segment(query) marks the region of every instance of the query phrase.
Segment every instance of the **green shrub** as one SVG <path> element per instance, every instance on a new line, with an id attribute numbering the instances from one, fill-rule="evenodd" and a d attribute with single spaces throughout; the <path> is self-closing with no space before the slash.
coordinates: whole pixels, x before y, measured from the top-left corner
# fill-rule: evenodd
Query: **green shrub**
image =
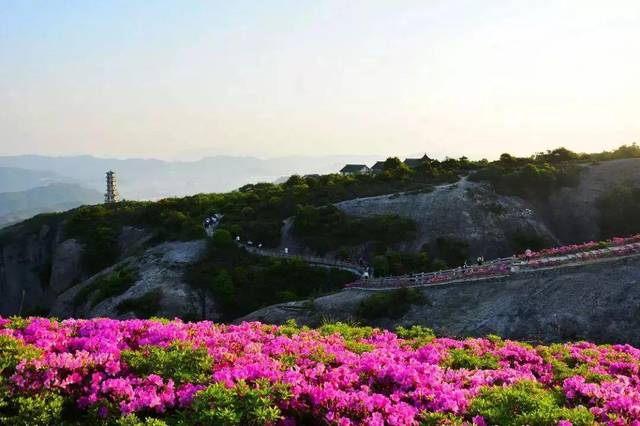
<path id="1" fill-rule="evenodd" d="M 137 271 L 125 266 L 121 266 L 112 273 L 108 275 L 97 278 L 90 284 L 78 291 L 74 298 L 74 303 L 77 307 L 89 299 L 91 308 L 92 307 L 109 298 L 117 296 L 123 293 L 131 287 L 138 280 L 139 276 Z"/>
<path id="2" fill-rule="evenodd" d="M 354 325 L 349 324 L 342 322 L 336 322 L 332 323 L 325 323 L 318 328 L 318 331 L 324 336 L 339 333 L 345 340 L 352 341 L 369 338 L 373 335 L 375 329 L 371 327 Z"/>
<path id="3" fill-rule="evenodd" d="M 421 413 L 421 426 L 461 426 L 465 423 L 465 419 L 450 413 L 430 412 L 426 412 Z"/>
<path id="4" fill-rule="evenodd" d="M 373 320 L 383 318 L 396 319 L 401 317 L 406 314 L 412 305 L 419 304 L 424 304 L 428 302 L 418 290 L 404 287 L 399 289 L 390 291 L 378 292 L 361 301 L 357 309 L 357 317 L 367 320 Z"/>
<path id="5" fill-rule="evenodd" d="M 602 239 L 617 236 L 631 235 L 640 231 L 640 187 L 634 187 L 620 186 L 612 189 L 597 200 L 596 205 L 599 210 L 600 215 L 599 219 L 600 235 Z"/>
<path id="6" fill-rule="evenodd" d="M 140 419 L 137 415 L 133 414 L 129 414 L 129 415 L 117 418 L 115 421 L 114 426 L 167 426 L 166 422 L 162 420 L 150 417 Z"/>
<path id="7" fill-rule="evenodd" d="M 10 336 L 0 335 L 0 381 L 2 377 L 8 377 L 13 374 L 18 363 L 22 360 L 30 360 L 38 358 L 42 353 L 40 349 L 30 345 L 26 345 L 21 341 Z"/>
<path id="8" fill-rule="evenodd" d="M 265 380 L 258 380 L 255 386 L 250 386 L 242 380 L 230 389 L 221 383 L 216 383 L 197 393 L 192 404 L 181 416 L 183 423 L 178 424 L 231 426 L 242 425 L 263 425 L 275 423 L 283 416 L 275 401 L 284 401 L 289 399 L 291 395 L 286 386 L 279 384 L 272 384 Z"/>
<path id="9" fill-rule="evenodd" d="M 121 355 L 122 359 L 134 373 L 143 376 L 154 374 L 159 375 L 166 379 L 173 379 L 176 384 L 189 383 L 206 383 L 211 380 L 212 368 L 212 359 L 205 348 L 195 348 L 183 343 L 174 342 L 166 348 L 153 346 L 146 346 L 134 351 L 123 351 Z"/>
<path id="10" fill-rule="evenodd" d="M 469 258 L 469 243 L 466 241 L 453 238 L 443 237 L 438 237 L 435 241 L 432 249 L 434 253 L 434 257 L 444 261 L 448 267 L 455 267 L 463 265 Z"/>
<path id="11" fill-rule="evenodd" d="M 214 248 L 200 261 L 191 265 L 185 275 L 186 281 L 199 292 L 202 301 L 208 292 L 213 295 L 217 305 L 221 308 L 224 315 L 223 320 L 229 321 L 266 306 L 284 301 L 299 300 L 342 289 L 346 283 L 353 281 L 356 277 L 351 272 L 334 269 L 329 269 L 311 266 L 299 258 L 279 259 L 253 255 L 234 245 L 229 250 L 221 251 Z"/>
<path id="12" fill-rule="evenodd" d="M 575 426 L 590 426 L 594 424 L 594 417 L 586 407 L 569 408 L 564 406 L 565 402 L 561 390 L 546 390 L 536 383 L 528 381 L 522 381 L 508 387 L 497 386 L 482 389 L 479 396 L 472 400 L 469 410 L 469 416 L 482 415 L 487 424 L 506 426 L 545 426 L 557 424 L 561 420 L 568 420 Z"/>
<path id="13" fill-rule="evenodd" d="M 416 229 L 415 223 L 411 220 L 394 215 L 384 215 L 368 217 L 360 217 L 350 216 L 343 212 L 333 205 L 316 208 L 312 206 L 300 206 L 297 210 L 292 231 L 300 240 L 320 254 L 337 250 L 341 247 L 355 246 L 367 242 L 373 242 L 384 247 L 389 247 L 395 243 L 414 237 Z"/>
<path id="14" fill-rule="evenodd" d="M 412 347 L 417 348 L 421 347 L 430 343 L 434 340 L 436 336 L 432 329 L 416 325 L 411 326 L 413 327 L 407 328 L 400 326 L 395 329 L 395 332 L 399 338 L 405 339 L 409 341 Z"/>
<path id="15" fill-rule="evenodd" d="M 453 349 L 449 351 L 449 357 L 443 361 L 444 366 L 454 369 L 464 369 L 475 370 L 479 369 L 486 370 L 488 369 L 493 370 L 499 369 L 500 366 L 498 357 L 489 353 L 478 355 L 474 354 L 470 349 Z"/>
<path id="16" fill-rule="evenodd" d="M 163 290 L 158 288 L 150 291 L 138 297 L 127 299 L 118 304 L 116 307 L 117 312 L 121 315 L 129 312 L 133 312 L 137 318 L 148 318 L 158 313 L 160 306 L 160 302 L 163 297 Z"/>
<path id="17" fill-rule="evenodd" d="M 64 397 L 56 393 L 47 391 L 28 396 L 12 396 L 8 401 L 7 405 L 0 410 L 0 424 L 20 426 L 47 426 L 64 424 L 63 415 L 63 410 L 65 403 Z"/>
<path id="18" fill-rule="evenodd" d="M 583 362 L 573 357 L 568 349 L 563 344 L 553 344 L 547 347 L 541 347 L 537 349 L 538 354 L 543 358 L 545 362 L 551 365 L 554 378 L 554 383 L 561 385 L 565 379 L 578 375 L 584 377 L 587 382 L 595 383 L 599 383 L 613 379 L 613 377 L 606 374 L 592 372 L 590 363 Z"/>
<path id="19" fill-rule="evenodd" d="M 528 249 L 535 250 L 539 250 L 550 246 L 550 242 L 544 237 L 534 233 L 517 232 L 512 235 L 510 240 L 510 244 L 511 248 L 514 253 L 521 253 Z"/>

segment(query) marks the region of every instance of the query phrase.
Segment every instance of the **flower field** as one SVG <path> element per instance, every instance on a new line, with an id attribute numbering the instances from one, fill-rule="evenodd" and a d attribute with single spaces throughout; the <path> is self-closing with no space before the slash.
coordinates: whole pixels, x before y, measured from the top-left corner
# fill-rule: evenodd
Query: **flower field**
<path id="1" fill-rule="evenodd" d="M 221 325 L 208 322 L 186 323 L 179 320 L 119 320 L 104 319 L 56 321 L 44 318 L 0 319 L 0 425 L 64 425 L 87 424 L 140 425 L 386 425 L 593 425 L 640 425 L 640 350 L 627 345 L 597 345 L 585 342 L 537 347 L 496 337 L 461 340 L 434 337 L 428 329 L 417 327 L 392 332 L 332 323 L 313 330 L 289 324 L 280 327 L 255 323 Z"/>

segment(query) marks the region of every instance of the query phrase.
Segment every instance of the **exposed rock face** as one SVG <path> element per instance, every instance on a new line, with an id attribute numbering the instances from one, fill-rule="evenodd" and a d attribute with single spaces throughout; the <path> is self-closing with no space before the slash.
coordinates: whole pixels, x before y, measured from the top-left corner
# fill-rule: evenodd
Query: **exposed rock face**
<path id="1" fill-rule="evenodd" d="M 640 335 L 637 331 L 640 327 L 640 256 L 620 259 L 611 259 L 589 264 L 520 274 L 511 277 L 488 279 L 465 283 L 456 283 L 424 288 L 420 291 L 430 303 L 412 306 L 404 316 L 396 320 L 380 319 L 374 325 L 390 328 L 400 325 L 418 324 L 433 328 L 438 335 L 457 336 L 480 336 L 492 333 L 508 338 L 540 340 L 546 342 L 584 339 L 599 342 L 640 344 Z M 323 319 L 340 320 L 353 320 L 360 301 L 372 295 L 371 291 L 346 290 L 339 293 L 303 302 L 294 302 L 263 308 L 238 320 L 257 320 L 269 323 L 281 324 L 291 317 L 300 324 L 319 325 Z"/>
<path id="2" fill-rule="evenodd" d="M 11 233 L 10 238 L 5 238 L 0 244 L 0 315 L 9 315 L 37 313 L 42 314 L 47 312 L 55 302 L 58 296 L 71 287 L 89 278 L 82 264 L 83 245 L 74 239 L 64 239 L 63 222 L 53 224 L 45 224 L 36 230 L 22 229 L 19 225 L 14 229 L 3 230 L 3 237 Z M 143 245 L 152 235 L 149 231 L 125 227 L 120 236 L 121 252 L 127 255 L 142 249 Z"/>
<path id="3" fill-rule="evenodd" d="M 74 239 L 69 239 L 55 245 L 53 252 L 53 257 L 51 267 L 51 274 L 49 286 L 54 294 L 58 295 L 80 280 L 83 275 L 81 262 L 83 250 L 83 246 Z"/>
<path id="4" fill-rule="evenodd" d="M 595 240 L 599 237 L 600 231 L 598 223 L 599 213 L 596 205 L 597 199 L 618 185 L 640 187 L 640 158 L 608 161 L 584 166 L 580 178 L 580 184 L 575 188 L 563 188 L 550 196 L 548 205 L 544 210 L 544 215 L 549 226 L 561 241 L 568 243 Z"/>
<path id="5" fill-rule="evenodd" d="M 185 266 L 198 260 L 205 252 L 206 244 L 204 240 L 185 242 L 171 242 L 158 245 L 145 251 L 142 255 L 129 257 L 59 295 L 50 314 L 59 317 L 99 317 L 126 318 L 134 315 L 130 312 L 119 313 L 118 305 L 126 300 L 138 298 L 151 292 L 158 291 L 162 294 L 156 315 L 169 318 L 180 317 L 219 319 L 219 315 L 215 303 L 209 295 L 196 292 L 182 279 Z M 77 305 L 74 299 L 77 293 L 83 288 L 90 285 L 97 279 L 109 275 L 122 266 L 138 271 L 138 280 L 122 294 L 107 299 L 94 306 L 87 300 Z"/>
<path id="6" fill-rule="evenodd" d="M 396 214 L 414 220 L 418 226 L 418 236 L 412 241 L 407 241 L 401 249 L 417 251 L 425 244 L 444 236 L 469 241 L 471 257 L 482 255 L 488 258 L 494 258 L 513 254 L 510 242 L 516 233 L 537 234 L 551 241 L 558 242 L 554 234 L 549 231 L 533 205 L 517 197 L 499 196 L 488 185 L 476 183 L 463 179 L 456 184 L 439 186 L 432 193 L 398 194 L 357 199 L 338 203 L 337 207 L 350 215 L 361 216 Z"/>

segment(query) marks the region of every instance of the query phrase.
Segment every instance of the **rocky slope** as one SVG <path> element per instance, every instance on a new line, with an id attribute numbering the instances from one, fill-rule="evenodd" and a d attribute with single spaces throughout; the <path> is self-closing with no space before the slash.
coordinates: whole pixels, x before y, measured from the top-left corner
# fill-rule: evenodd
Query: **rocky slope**
<path id="1" fill-rule="evenodd" d="M 640 326 L 640 256 L 628 258 L 609 260 L 588 264 L 520 274 L 511 277 L 487 279 L 470 282 L 446 284 L 419 289 L 427 303 L 412 306 L 401 318 L 393 320 L 383 318 L 374 321 L 374 325 L 388 328 L 417 324 L 433 328 L 438 335 L 455 336 L 477 336 L 493 334 L 515 339 L 550 341 L 575 340 L 584 339 L 599 342 L 623 342 L 640 345 L 640 335 L 636 332 Z M 326 320 L 354 321 L 359 303 L 371 295 L 372 291 L 346 290 L 309 301 L 286 303 L 265 308 L 248 315 L 238 321 L 259 321 L 280 324 L 291 318 L 300 324 L 317 325 Z"/>
<path id="2" fill-rule="evenodd" d="M 185 266 L 199 259 L 205 251 L 206 245 L 204 240 L 185 242 L 172 242 L 161 244 L 146 250 L 142 254 L 128 257 L 87 280 L 71 287 L 58 295 L 51 310 L 51 315 L 58 317 L 80 317 L 84 318 L 97 317 L 125 318 L 135 316 L 131 311 L 120 312 L 118 305 L 127 300 L 135 300 L 153 292 L 158 293 L 157 307 L 154 307 L 155 315 L 170 318 L 177 317 L 219 319 L 214 302 L 209 294 L 201 294 L 192 289 L 183 279 L 183 273 Z M 90 299 L 76 301 L 76 295 L 97 280 L 110 275 L 120 268 L 126 268 L 137 272 L 137 278 L 127 290 L 94 305 Z"/>
<path id="3" fill-rule="evenodd" d="M 36 312 L 48 308 L 59 293 L 67 288 L 74 282 L 78 282 L 86 274 L 79 265 L 82 249 L 75 240 L 63 240 L 60 224 L 50 224 L 46 223 L 35 229 L 20 229 L 17 237 L 10 238 L 6 237 L 0 245 L 0 315 L 11 315 L 20 312 Z"/>
<path id="4" fill-rule="evenodd" d="M 548 204 L 542 208 L 540 212 L 548 226 L 558 238 L 565 243 L 587 241 L 597 239 L 600 233 L 598 222 L 598 211 L 596 204 L 598 198 L 616 186 L 625 186 L 640 187 L 640 158 L 607 161 L 583 166 L 579 185 L 574 188 L 563 188 L 551 195 Z"/>
<path id="5" fill-rule="evenodd" d="M 469 241 L 471 256 L 483 255 L 488 259 L 512 254 L 511 240 L 515 234 L 536 234 L 558 244 L 556 237 L 547 227 L 533 205 L 517 197 L 499 196 L 488 185 L 469 181 L 464 177 L 458 183 L 436 187 L 433 192 L 412 194 L 398 194 L 352 200 L 336 204 L 339 208 L 348 214 L 358 216 L 366 216 L 388 214 L 396 214 L 411 219 L 418 224 L 418 236 L 412 241 L 407 241 L 401 249 L 414 251 L 441 236 Z"/>
<path id="6" fill-rule="evenodd" d="M 212 298 L 194 292 L 183 280 L 183 272 L 190 263 L 198 260 L 204 251 L 206 241 L 173 242 L 147 247 L 149 240 L 154 236 L 150 231 L 131 227 L 123 227 L 118 239 L 120 257 L 116 264 L 94 275 L 90 274 L 83 265 L 84 246 L 75 239 L 64 238 L 64 223 L 56 220 L 45 221 L 37 226 L 26 227 L 21 225 L 10 229 L 11 233 L 4 233 L 0 242 L 0 315 L 32 314 L 51 315 L 59 317 L 93 317 L 97 316 L 118 317 L 131 317 L 131 312 L 120 313 L 116 308 L 123 300 L 134 299 L 160 289 L 157 314 L 171 318 L 176 316 L 218 318 Z M 110 275 L 117 269 L 125 266 L 137 272 L 138 279 L 126 292 L 109 298 L 94 306 L 87 299 L 78 304 L 74 301 L 75 294 L 96 280 Z"/>

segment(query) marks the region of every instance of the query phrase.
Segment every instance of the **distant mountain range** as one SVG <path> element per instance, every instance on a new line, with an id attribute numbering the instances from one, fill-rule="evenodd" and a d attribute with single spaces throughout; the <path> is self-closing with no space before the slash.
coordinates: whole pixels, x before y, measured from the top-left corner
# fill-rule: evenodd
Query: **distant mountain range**
<path id="1" fill-rule="evenodd" d="M 48 170 L 37 170 L 12 167 L 0 167 L 0 193 L 9 192 L 24 191 L 35 187 L 47 185 L 51 183 L 69 182 L 70 179 L 52 171 Z"/>
<path id="2" fill-rule="evenodd" d="M 103 198 L 101 193 L 95 190 L 84 188 L 76 184 L 62 183 L 51 183 L 51 184 L 17 192 L 8 192 L 0 193 L 0 227 L 6 226 L 44 212 L 64 211 L 85 204 L 95 204 L 101 202 Z"/>
<path id="3" fill-rule="evenodd" d="M 207 157 L 197 161 L 166 161 L 151 159 L 111 159 L 83 156 L 52 157 L 36 155 L 0 156 L 0 227 L 25 219 L 39 213 L 69 209 L 84 204 L 93 204 L 101 202 L 105 186 L 105 171 L 112 170 L 116 172 L 120 194 L 124 199 L 137 200 L 154 200 L 167 197 L 191 195 L 198 193 L 227 192 L 249 183 L 280 181 L 293 174 L 325 174 L 339 171 L 346 163 L 373 163 L 380 158 L 369 156 L 331 156 L 315 157 L 291 156 L 264 160 L 252 157 L 241 157 L 223 156 Z"/>
<path id="4" fill-rule="evenodd" d="M 207 157 L 197 161 L 166 161 L 150 159 L 108 159 L 88 156 L 50 157 L 36 155 L 0 156 L 0 168 L 6 167 L 26 169 L 41 174 L 43 179 L 48 176 L 67 182 L 80 182 L 83 186 L 104 192 L 104 173 L 108 170 L 116 171 L 121 195 L 127 199 L 156 199 L 173 196 L 182 196 L 204 192 L 224 192 L 235 189 L 247 183 L 264 182 L 273 182 L 280 178 L 294 174 L 330 173 L 339 171 L 345 163 L 372 163 L 380 158 L 369 156 L 334 156 L 312 157 L 297 156 L 285 157 L 264 160 L 252 157 L 239 157 L 225 156 Z M 12 179 L 14 187 L 8 184 L 2 191 L 23 191 L 34 178 L 26 178 L 22 180 Z"/>

